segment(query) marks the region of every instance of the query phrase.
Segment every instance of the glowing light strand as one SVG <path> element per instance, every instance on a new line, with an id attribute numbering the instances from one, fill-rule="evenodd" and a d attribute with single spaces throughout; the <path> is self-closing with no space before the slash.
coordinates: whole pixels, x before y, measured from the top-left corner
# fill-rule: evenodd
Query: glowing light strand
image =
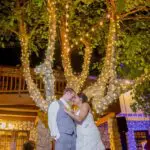
<path id="1" fill-rule="evenodd" d="M 47 3 L 48 8 L 49 18 L 49 29 L 48 48 L 47 48 L 45 56 L 46 56 L 44 63 L 41 65 L 36 67 L 35 70 L 36 73 L 41 75 L 42 76 L 45 88 L 46 100 L 47 101 L 51 102 L 54 98 L 54 84 L 55 80 L 52 68 L 53 61 L 53 57 L 55 48 L 56 34 L 56 24 L 55 3 L 50 0 L 48 0 L 48 5 Z"/>
<path id="2" fill-rule="evenodd" d="M 115 63 L 114 54 L 115 56 L 115 47 L 114 49 L 115 40 L 114 40 L 116 32 L 116 26 L 115 22 L 114 17 L 111 16 L 110 19 L 110 25 L 109 29 L 108 42 L 107 46 L 105 59 L 103 69 L 102 67 L 102 72 L 99 76 L 97 82 L 93 85 L 84 90 L 86 91 L 85 92 L 88 96 L 89 97 L 93 98 L 93 105 L 95 110 L 99 113 L 106 109 L 109 103 L 110 104 L 112 102 L 111 100 L 113 96 L 114 95 L 110 95 L 112 92 L 110 87 L 114 87 L 112 81 L 114 80 L 111 80 L 111 82 L 112 86 L 109 87 L 109 91 L 105 97 L 105 91 L 110 78 L 114 79 L 116 78 Z"/>
<path id="3" fill-rule="evenodd" d="M 66 16 L 65 20 L 67 21 L 63 22 L 61 29 L 62 47 L 62 61 L 64 68 L 64 72 L 67 82 L 67 86 L 74 88 L 75 91 L 78 92 L 80 91 L 88 75 L 89 69 L 90 59 L 92 54 L 92 50 L 89 43 L 81 38 L 80 37 L 80 41 L 85 45 L 85 51 L 84 62 L 82 66 L 82 71 L 80 75 L 74 75 L 73 72 L 71 65 L 70 55 L 72 46 L 70 46 L 68 34 L 69 31 L 68 24 L 69 15 L 67 12 Z M 66 8 L 66 13 L 67 11 L 68 13 L 69 6 L 67 3 Z M 77 42 L 76 44 L 78 44 Z"/>
<path id="4" fill-rule="evenodd" d="M 44 99 L 39 90 L 37 87 L 37 86 L 34 82 L 31 76 L 29 59 L 28 44 L 28 38 L 27 38 L 24 36 L 23 36 L 19 39 L 21 40 L 22 56 L 21 61 L 22 59 L 23 73 L 23 74 L 25 78 L 26 84 L 27 82 L 27 87 L 29 91 L 30 97 L 35 101 L 36 105 L 42 109 L 42 110 L 46 111 L 47 109 L 48 104 L 47 103 Z"/>
<path id="5" fill-rule="evenodd" d="M 44 99 L 36 85 L 33 80 L 31 76 L 30 69 L 28 46 L 29 39 L 26 33 L 26 29 L 23 20 L 21 20 L 20 25 L 20 35 L 21 33 L 20 39 L 22 51 L 22 59 L 21 57 L 23 68 L 23 74 L 25 78 L 29 92 L 30 95 L 35 102 L 37 106 L 41 108 L 41 110 L 46 111 L 47 111 L 48 105 L 49 102 L 45 101 Z M 50 29 L 49 32 L 50 35 L 49 40 L 49 46 L 46 53 L 47 54 L 44 65 L 41 65 L 37 70 L 43 75 L 43 74 L 45 75 L 44 79 L 46 91 L 46 97 L 48 101 L 50 101 L 51 100 L 54 93 L 54 78 L 52 72 L 52 61 L 54 50 L 54 46 L 56 34 L 56 21 L 55 23 L 56 17 L 54 11 L 54 4 L 56 4 L 49 0 L 48 2 L 49 6 L 48 10 L 50 14 L 49 16 L 51 17 L 49 21 L 50 21 L 51 24 L 53 19 L 54 23 L 53 25 L 52 23 L 52 28 L 48 28 Z M 50 52 L 52 53 L 50 56 Z"/>

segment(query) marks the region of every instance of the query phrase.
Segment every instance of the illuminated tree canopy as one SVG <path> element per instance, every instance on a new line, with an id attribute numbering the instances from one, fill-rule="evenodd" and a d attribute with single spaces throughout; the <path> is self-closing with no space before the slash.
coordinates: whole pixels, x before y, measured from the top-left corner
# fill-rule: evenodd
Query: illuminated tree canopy
<path id="1" fill-rule="evenodd" d="M 148 30 L 150 26 L 149 21 L 150 17 L 149 8 L 150 4 L 149 0 L 116 0 L 63 0 L 32 0 L 28 1 L 22 0 L 13 0 L 11 1 L 3 0 L 0 2 L 1 8 L 0 19 L 0 32 L 1 36 L 0 43 L 1 47 L 13 46 L 17 44 L 21 47 L 22 57 L 21 57 L 23 69 L 23 73 L 27 83 L 30 95 L 36 103 L 42 110 L 46 111 L 48 105 L 54 98 L 54 83 L 55 79 L 53 73 L 54 54 L 57 46 L 61 52 L 62 64 L 67 82 L 67 86 L 73 87 L 77 93 L 82 90 L 87 94 L 93 105 L 94 110 L 98 113 L 101 113 L 107 109 L 109 105 L 119 98 L 120 94 L 125 91 L 134 88 L 136 90 L 139 84 L 149 79 L 150 61 L 150 50 L 149 46 L 150 42 L 150 31 Z M 42 51 L 46 54 L 42 64 L 35 68 L 35 72 L 41 75 L 45 84 L 45 98 L 43 97 L 33 81 L 30 72 L 30 54 L 35 51 L 38 55 L 38 51 Z M 80 72 L 76 73 L 76 71 L 72 66 L 72 54 L 76 52 L 82 59 L 82 64 L 78 64 Z M 93 84 L 85 88 L 85 82 L 89 74 L 93 74 L 93 72 L 97 72 L 97 81 Z M 100 56 L 94 62 L 93 60 L 94 54 Z M 135 97 L 138 106 L 139 102 L 138 97 Z M 140 109 L 144 110 L 144 106 L 140 105 Z M 59 42 L 59 46 L 55 43 Z"/>

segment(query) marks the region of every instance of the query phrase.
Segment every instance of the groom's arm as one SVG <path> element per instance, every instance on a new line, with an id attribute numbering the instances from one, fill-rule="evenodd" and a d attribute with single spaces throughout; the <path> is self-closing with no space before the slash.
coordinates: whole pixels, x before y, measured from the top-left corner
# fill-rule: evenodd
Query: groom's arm
<path id="1" fill-rule="evenodd" d="M 60 135 L 58 129 L 56 120 L 57 116 L 57 113 L 59 109 L 59 105 L 57 101 L 55 101 L 51 103 L 48 109 L 48 125 L 50 130 L 51 136 L 51 137 L 55 139 L 58 139 Z"/>

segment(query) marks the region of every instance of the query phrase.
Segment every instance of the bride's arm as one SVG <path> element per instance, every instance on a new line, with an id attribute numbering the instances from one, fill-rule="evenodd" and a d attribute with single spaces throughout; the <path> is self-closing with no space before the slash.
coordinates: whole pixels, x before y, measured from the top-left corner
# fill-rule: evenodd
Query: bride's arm
<path id="1" fill-rule="evenodd" d="M 78 122 L 82 122 L 86 117 L 89 111 L 89 105 L 86 103 L 84 103 L 80 109 L 80 111 L 79 115 L 77 115 L 69 111 L 65 110 L 66 113 L 72 118 L 76 121 Z"/>

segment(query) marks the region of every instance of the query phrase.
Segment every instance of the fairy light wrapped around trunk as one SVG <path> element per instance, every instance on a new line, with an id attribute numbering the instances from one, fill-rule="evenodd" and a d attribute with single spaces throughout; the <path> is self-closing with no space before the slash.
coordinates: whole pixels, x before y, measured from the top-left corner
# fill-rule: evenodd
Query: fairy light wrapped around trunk
<path id="1" fill-rule="evenodd" d="M 84 90 L 86 94 L 87 94 L 89 98 L 92 98 L 92 103 L 95 110 L 99 113 L 105 110 L 109 104 L 113 101 L 116 96 L 116 94 L 112 94 L 116 88 L 115 86 L 116 84 L 112 82 L 116 79 L 115 54 L 115 45 L 116 29 L 116 25 L 115 18 L 114 14 L 111 14 L 110 17 L 110 21 L 108 38 L 106 52 L 106 54 L 103 68 L 102 69 L 101 73 L 98 78 L 97 82 L 93 85 Z M 108 83 L 108 91 L 106 96 L 105 94 L 107 86 Z M 110 79 L 112 81 L 109 83 Z"/>
<path id="2" fill-rule="evenodd" d="M 43 79 L 44 84 L 45 88 L 46 101 L 50 102 L 49 103 L 54 99 L 55 99 L 54 92 L 54 84 L 55 80 L 52 68 L 53 62 L 53 57 L 55 48 L 56 36 L 56 15 L 55 2 L 48 0 L 48 5 L 47 3 L 48 8 L 47 8 L 49 16 L 49 24 L 48 37 L 48 47 L 46 51 L 45 56 L 46 57 L 43 64 L 38 66 L 35 68 L 35 72 L 38 74 L 40 74 Z"/>
<path id="3" fill-rule="evenodd" d="M 43 97 L 33 80 L 31 76 L 30 67 L 29 57 L 30 55 L 28 49 L 29 51 L 29 38 L 26 31 L 26 26 L 22 16 L 21 17 L 19 25 L 20 27 L 20 40 L 22 51 L 22 59 L 21 57 L 23 69 L 23 74 L 25 78 L 29 92 L 30 95 L 35 102 L 38 107 L 40 107 L 41 110 L 46 111 L 47 111 L 48 105 L 52 100 L 54 96 L 54 81 L 55 81 L 52 68 L 53 58 L 54 51 L 55 47 L 56 33 L 56 19 L 55 8 L 55 4 L 52 0 L 48 0 L 48 4 L 49 22 L 50 26 L 49 27 L 49 38 L 48 47 L 46 51 L 46 57 L 43 65 L 37 67 L 35 70 L 37 73 L 42 75 L 45 85 L 46 101 Z"/>
<path id="4" fill-rule="evenodd" d="M 116 48 L 115 41 L 116 43 L 116 32 L 119 28 L 119 24 L 120 18 L 116 16 L 115 9 L 115 4 L 114 0 L 109 0 L 110 7 L 106 16 L 109 21 L 109 29 L 107 41 L 106 54 L 103 67 L 101 73 L 98 77 L 97 82 L 86 88 L 84 91 L 87 95 L 89 99 L 92 99 L 93 106 L 97 113 L 101 113 L 107 109 L 109 105 L 119 98 L 121 92 L 126 90 L 133 85 L 141 84 L 146 78 L 149 78 L 149 74 L 144 75 L 134 81 L 122 81 L 116 78 L 116 60 L 115 56 Z M 30 96 L 32 97 L 38 107 L 45 111 L 47 111 L 48 104 L 51 103 L 54 98 L 54 85 L 55 79 L 53 73 L 52 67 L 53 63 L 53 56 L 55 48 L 56 30 L 56 6 L 55 8 L 56 3 L 52 0 L 48 0 L 47 7 L 49 15 L 49 36 L 48 47 L 46 51 L 46 57 L 43 64 L 35 68 L 35 72 L 42 77 L 44 82 L 45 88 L 46 99 L 44 99 L 36 85 L 31 77 L 29 59 L 29 54 L 28 50 L 29 38 L 26 32 L 26 28 L 23 18 L 20 19 L 20 34 L 19 38 L 21 43 L 22 53 L 22 59 L 23 73 L 26 80 Z M 61 39 L 62 61 L 64 69 L 64 73 L 67 81 L 67 86 L 73 88 L 77 92 L 81 91 L 86 80 L 88 76 L 89 70 L 89 66 L 92 53 L 92 48 L 91 44 L 88 39 L 90 32 L 94 33 L 96 28 L 94 27 L 77 40 L 76 40 L 75 44 L 77 45 L 81 43 L 85 45 L 85 49 L 84 60 L 82 67 L 82 72 L 78 75 L 73 74 L 73 69 L 71 65 L 71 60 L 70 55 L 74 46 L 70 45 L 69 36 L 69 24 L 68 20 L 70 16 L 69 15 L 69 3 L 67 3 L 65 7 L 66 15 L 61 21 L 60 27 Z M 98 26 L 102 26 L 104 22 L 102 20 L 98 22 Z"/>
<path id="5" fill-rule="evenodd" d="M 84 61 L 82 67 L 82 72 L 78 75 L 73 74 L 73 72 L 71 64 L 71 60 L 70 56 L 72 47 L 70 46 L 69 39 L 69 34 L 68 36 L 69 31 L 68 22 L 69 16 L 68 12 L 69 10 L 69 6 L 67 3 L 65 7 L 66 9 L 66 16 L 63 20 L 61 26 L 60 33 L 61 31 L 62 52 L 62 61 L 64 69 L 64 73 L 67 81 L 67 87 L 72 87 L 76 92 L 80 92 L 87 78 L 89 71 L 90 60 L 92 55 L 92 49 L 90 44 L 85 39 L 81 38 L 80 37 L 80 42 L 84 44 L 85 46 L 85 50 Z M 78 44 L 77 40 L 76 43 L 77 44 Z"/>

